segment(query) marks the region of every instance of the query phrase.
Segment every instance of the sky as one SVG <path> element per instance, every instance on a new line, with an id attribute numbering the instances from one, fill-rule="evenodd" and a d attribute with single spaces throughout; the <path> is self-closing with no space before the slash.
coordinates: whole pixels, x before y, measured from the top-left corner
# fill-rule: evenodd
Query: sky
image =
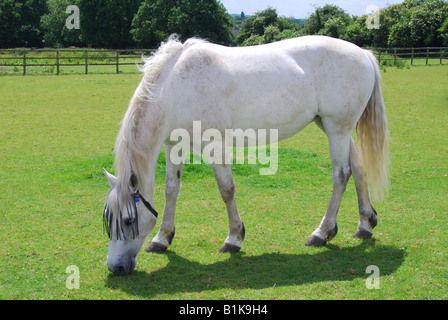
<path id="1" fill-rule="evenodd" d="M 226 8 L 229 14 L 239 14 L 243 11 L 247 15 L 251 15 L 258 11 L 263 10 L 270 6 L 277 9 L 277 13 L 281 16 L 300 18 L 307 18 L 315 11 L 315 7 L 322 7 L 326 4 L 332 4 L 340 7 L 345 10 L 348 14 L 353 15 L 360 16 L 367 13 L 371 13 L 372 6 L 379 8 L 384 8 L 392 4 L 404 2 L 402 0 L 220 0 Z"/>

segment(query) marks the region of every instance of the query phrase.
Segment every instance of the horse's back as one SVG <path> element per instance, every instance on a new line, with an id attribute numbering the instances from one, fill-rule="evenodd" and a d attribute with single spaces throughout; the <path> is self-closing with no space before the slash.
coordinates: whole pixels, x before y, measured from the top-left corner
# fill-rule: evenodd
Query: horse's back
<path id="1" fill-rule="evenodd" d="M 202 120 L 211 127 L 220 128 L 279 128 L 279 138 L 285 138 L 299 131 L 311 122 L 317 116 L 330 116 L 344 112 L 343 108 L 354 101 L 363 105 L 353 112 L 359 114 L 367 101 L 363 92 L 373 88 L 373 68 L 363 49 L 345 41 L 321 36 L 306 36 L 258 46 L 231 48 L 200 41 L 187 43 L 184 49 L 170 71 L 164 98 L 177 112 L 172 119 L 176 126 L 183 126 L 192 120 Z M 184 114 L 181 118 L 175 115 Z"/>

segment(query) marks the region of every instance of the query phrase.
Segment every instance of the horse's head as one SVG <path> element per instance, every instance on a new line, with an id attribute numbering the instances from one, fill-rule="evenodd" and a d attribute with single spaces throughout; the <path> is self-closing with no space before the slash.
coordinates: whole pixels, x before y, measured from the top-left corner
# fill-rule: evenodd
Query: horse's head
<path id="1" fill-rule="evenodd" d="M 121 186 L 116 177 L 109 173 L 103 169 L 111 188 L 107 196 L 103 216 L 104 226 L 110 240 L 109 244 L 107 262 L 108 269 L 116 275 L 126 275 L 133 272 L 136 265 L 136 256 L 140 250 L 146 237 L 153 229 L 156 223 L 157 213 L 148 201 L 145 200 L 138 191 L 138 182 L 136 176 L 132 174 L 128 186 Z"/>

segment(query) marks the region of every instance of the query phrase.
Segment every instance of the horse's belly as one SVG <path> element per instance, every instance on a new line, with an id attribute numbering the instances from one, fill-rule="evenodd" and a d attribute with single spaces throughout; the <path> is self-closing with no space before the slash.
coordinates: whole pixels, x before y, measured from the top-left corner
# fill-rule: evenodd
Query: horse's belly
<path id="1" fill-rule="evenodd" d="M 314 118 L 317 111 L 317 107 L 314 101 L 314 90 L 308 82 L 299 72 L 294 73 L 290 71 L 289 73 L 256 76 L 250 81 L 242 81 L 238 90 L 236 90 L 231 98 L 224 102 L 232 115 L 232 127 L 237 128 L 245 129 L 252 128 L 277 129 L 279 134 L 279 140 L 292 136 L 310 123 Z"/>
<path id="2" fill-rule="evenodd" d="M 254 103 L 254 104 L 244 110 L 251 110 L 254 112 L 235 112 L 232 118 L 232 127 L 245 130 L 248 129 L 255 129 L 278 130 L 278 136 L 280 140 L 290 137 L 308 125 L 315 118 L 315 113 L 312 108 L 304 108 L 299 104 L 282 104 L 284 105 L 274 104 L 262 105 Z M 258 109 L 254 109 L 253 106 L 258 106 Z"/>

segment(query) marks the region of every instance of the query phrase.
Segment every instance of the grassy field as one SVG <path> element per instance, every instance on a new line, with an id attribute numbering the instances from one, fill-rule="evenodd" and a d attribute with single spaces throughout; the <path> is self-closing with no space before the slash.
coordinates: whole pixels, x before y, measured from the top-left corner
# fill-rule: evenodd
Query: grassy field
<path id="1" fill-rule="evenodd" d="M 176 236 L 167 254 L 149 254 L 143 251 L 137 256 L 138 264 L 134 273 L 126 277 L 115 277 L 106 268 L 108 239 L 102 229 L 102 211 L 108 186 L 100 168 L 112 169 L 112 147 L 128 102 L 140 79 L 138 74 L 34 76 L 0 76 L 0 214 L 0 299 L 448 299 L 448 66 L 421 66 L 401 69 L 390 67 L 383 70 L 383 87 L 391 136 L 391 191 L 386 201 L 374 204 L 379 216 L 373 239 L 363 241 L 352 237 L 358 222 L 356 191 L 351 178 L 338 215 L 339 234 L 324 248 L 305 247 L 307 238 L 320 222 L 331 194 L 331 170 L 326 137 L 314 124 L 279 145 L 279 170 L 275 176 L 260 176 L 256 165 L 237 165 L 234 170 L 238 206 L 247 231 L 242 250 L 239 254 L 221 254 L 217 252 L 227 235 L 227 215 L 211 170 L 207 165 L 189 165 L 184 169 L 183 186 L 179 197 L 176 221 Z M 161 212 L 164 204 L 164 158 L 161 154 L 156 181 L 155 206 Z M 377 266 L 380 274 L 379 289 L 368 289 L 365 284 L 370 274 L 365 271 L 369 265 Z M 66 268 L 72 265 L 79 267 L 79 289 L 68 289 Z"/>

